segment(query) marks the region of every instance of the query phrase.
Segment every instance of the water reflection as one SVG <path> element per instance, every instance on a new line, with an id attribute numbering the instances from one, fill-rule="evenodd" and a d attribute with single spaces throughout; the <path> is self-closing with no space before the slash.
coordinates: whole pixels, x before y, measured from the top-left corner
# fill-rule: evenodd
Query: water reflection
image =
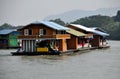
<path id="1" fill-rule="evenodd" d="M 41 55 L 39 56 L 22 56 L 21 59 L 24 60 L 31 60 L 29 61 L 42 59 L 53 60 L 62 60 L 66 59 L 66 55 L 59 55 L 61 56 L 55 55 Z"/>

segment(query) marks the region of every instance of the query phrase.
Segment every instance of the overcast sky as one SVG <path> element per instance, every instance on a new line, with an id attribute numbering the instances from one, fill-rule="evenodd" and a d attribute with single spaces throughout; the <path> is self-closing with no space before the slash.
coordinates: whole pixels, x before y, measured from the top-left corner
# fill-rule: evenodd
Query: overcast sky
<path id="1" fill-rule="evenodd" d="M 120 0 L 0 0 L 0 25 L 6 22 L 13 25 L 23 25 L 37 20 L 41 20 L 50 15 L 58 14 L 68 11 L 76 9 L 85 10 L 95 10 L 101 8 L 102 8 L 119 7 L 120 5 Z"/>

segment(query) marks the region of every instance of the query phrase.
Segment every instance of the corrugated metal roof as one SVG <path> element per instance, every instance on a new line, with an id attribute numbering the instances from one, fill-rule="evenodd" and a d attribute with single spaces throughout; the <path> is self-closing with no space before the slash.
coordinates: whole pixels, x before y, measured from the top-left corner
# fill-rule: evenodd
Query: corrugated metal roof
<path id="1" fill-rule="evenodd" d="M 3 35 L 8 34 L 14 31 L 18 31 L 15 29 L 2 29 L 4 30 L 0 30 L 0 34 Z"/>
<path id="2" fill-rule="evenodd" d="M 70 29 L 66 31 L 66 32 L 79 37 L 80 36 L 85 36 L 87 35 L 83 33 L 70 28 L 68 28 Z"/>
<path id="3" fill-rule="evenodd" d="M 75 27 L 79 28 L 86 31 L 93 31 L 93 29 L 91 29 L 82 25 L 74 24 L 69 24 Z"/>
<path id="4" fill-rule="evenodd" d="M 45 21 L 36 21 L 30 24 L 42 24 L 47 26 L 56 30 L 68 30 L 69 28 L 63 26 L 53 22 Z"/>
<path id="5" fill-rule="evenodd" d="M 92 29 L 97 30 L 102 32 L 107 33 L 105 30 L 98 27 L 89 27 Z"/>
<path id="6" fill-rule="evenodd" d="M 98 35 L 105 36 L 109 36 L 109 34 L 96 30 L 92 31 L 93 33 Z"/>
<path id="7" fill-rule="evenodd" d="M 104 36 L 108 36 L 110 35 L 106 33 L 104 32 L 103 32 L 90 28 L 80 25 L 76 24 L 69 24 L 75 27 L 79 28 L 88 32 L 89 32 L 99 35 Z"/>

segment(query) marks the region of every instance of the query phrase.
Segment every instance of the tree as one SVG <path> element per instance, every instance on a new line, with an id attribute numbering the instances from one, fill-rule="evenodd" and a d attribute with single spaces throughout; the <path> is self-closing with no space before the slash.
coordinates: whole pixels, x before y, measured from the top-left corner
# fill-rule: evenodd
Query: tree
<path id="1" fill-rule="evenodd" d="M 120 40 L 120 32 L 119 34 L 120 30 L 120 22 L 115 22 L 113 26 L 114 27 L 109 30 L 110 31 L 111 37 L 110 39 L 115 40 Z"/>
<path id="2" fill-rule="evenodd" d="M 117 15 L 113 17 L 116 22 L 120 22 L 120 9 L 117 13 Z"/>
<path id="3" fill-rule="evenodd" d="M 63 22 L 65 21 L 63 21 L 59 18 L 54 20 L 49 20 L 51 21 L 59 24 L 63 26 L 67 25 Z"/>
<path id="4" fill-rule="evenodd" d="M 89 27 L 103 27 L 103 26 L 108 24 L 114 21 L 113 20 L 112 18 L 108 16 L 94 15 L 95 16 L 91 16 L 79 19 L 71 23 L 79 24 Z"/>
<path id="5" fill-rule="evenodd" d="M 4 24 L 0 26 L 0 30 L 5 29 L 10 29 L 15 28 L 13 26 L 7 23 L 4 23 Z"/>

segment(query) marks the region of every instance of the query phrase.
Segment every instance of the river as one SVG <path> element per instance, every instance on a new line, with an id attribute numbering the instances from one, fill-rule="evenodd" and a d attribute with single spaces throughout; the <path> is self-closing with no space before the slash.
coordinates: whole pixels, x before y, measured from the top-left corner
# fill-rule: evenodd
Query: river
<path id="1" fill-rule="evenodd" d="M 95 50 L 87 51 L 81 54 L 77 53 L 68 55 L 56 56 L 11 56 L 10 52 L 16 51 L 15 49 L 11 49 L 5 50 L 1 49 L 0 52 L 0 79 L 120 79 L 120 41 L 109 41 L 109 46 L 110 44 L 111 48 L 105 49 L 99 49 Z"/>

